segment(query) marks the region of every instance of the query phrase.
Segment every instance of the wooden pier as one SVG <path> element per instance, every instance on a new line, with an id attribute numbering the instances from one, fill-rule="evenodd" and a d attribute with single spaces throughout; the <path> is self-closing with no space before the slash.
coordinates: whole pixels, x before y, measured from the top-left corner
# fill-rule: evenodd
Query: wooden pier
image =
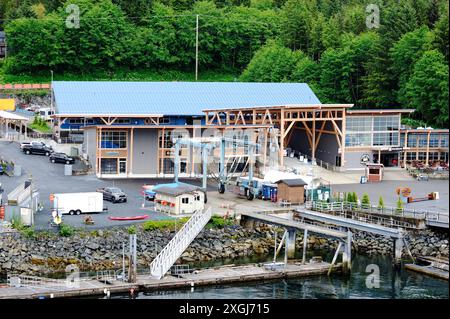
<path id="1" fill-rule="evenodd" d="M 261 281 L 287 278 L 313 276 L 326 274 L 330 268 L 330 263 L 323 262 L 302 264 L 302 263 L 296 261 L 271 269 L 263 264 L 251 264 L 239 266 L 225 266 L 214 268 L 201 269 L 189 274 L 185 274 L 177 277 L 168 275 L 160 280 L 151 278 L 149 274 L 143 275 L 137 275 L 137 283 L 128 283 L 116 280 L 110 280 L 106 283 L 102 280 L 93 279 L 77 281 L 68 285 L 64 279 L 56 280 L 50 280 L 45 284 L 26 285 L 19 287 L 4 286 L 0 288 L 0 299 L 25 299 L 48 298 L 58 298 L 81 297 L 119 293 L 126 293 L 149 290 L 190 288 L 198 286 L 230 284 L 254 281 Z M 334 271 L 338 271 L 341 267 L 340 264 L 332 267 Z"/>

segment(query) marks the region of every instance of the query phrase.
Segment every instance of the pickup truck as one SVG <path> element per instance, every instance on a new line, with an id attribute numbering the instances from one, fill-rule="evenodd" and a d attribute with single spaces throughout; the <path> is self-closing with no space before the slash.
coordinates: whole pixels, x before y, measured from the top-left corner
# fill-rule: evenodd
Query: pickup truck
<path id="1" fill-rule="evenodd" d="M 42 143 L 41 144 L 37 143 L 32 143 L 30 144 L 25 144 L 22 149 L 24 153 L 28 155 L 32 154 L 36 154 L 41 155 L 50 156 L 51 153 L 53 153 L 53 149 L 50 147 L 49 147 Z"/>
<path id="2" fill-rule="evenodd" d="M 120 189 L 116 187 L 106 187 L 104 188 L 99 188 L 95 191 L 102 193 L 103 195 L 103 199 L 106 200 L 110 201 L 113 203 L 127 202 L 127 195 Z"/>
<path id="3" fill-rule="evenodd" d="M 32 141 L 30 142 L 21 142 L 20 145 L 21 150 L 22 148 L 23 150 L 24 146 L 29 145 L 40 145 L 45 146 L 51 149 L 53 148 L 49 145 L 43 142 L 37 141 Z"/>

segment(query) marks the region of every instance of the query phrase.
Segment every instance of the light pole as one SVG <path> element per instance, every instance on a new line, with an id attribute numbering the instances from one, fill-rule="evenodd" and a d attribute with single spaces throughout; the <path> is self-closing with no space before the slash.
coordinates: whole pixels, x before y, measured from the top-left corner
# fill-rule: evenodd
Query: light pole
<path id="1" fill-rule="evenodd" d="M 197 82 L 198 78 L 198 58 L 199 40 L 199 16 L 197 13 L 196 18 L 196 38 L 195 59 L 195 79 Z"/>

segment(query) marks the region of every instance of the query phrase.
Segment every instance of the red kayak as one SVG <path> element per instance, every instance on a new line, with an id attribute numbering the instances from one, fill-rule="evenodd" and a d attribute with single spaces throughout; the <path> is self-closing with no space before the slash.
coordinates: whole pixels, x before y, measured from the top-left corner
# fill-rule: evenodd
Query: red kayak
<path id="1" fill-rule="evenodd" d="M 148 215 L 139 215 L 141 216 L 137 216 L 121 217 L 107 217 L 111 220 L 124 221 L 137 220 L 141 220 L 145 219 L 149 217 Z"/>

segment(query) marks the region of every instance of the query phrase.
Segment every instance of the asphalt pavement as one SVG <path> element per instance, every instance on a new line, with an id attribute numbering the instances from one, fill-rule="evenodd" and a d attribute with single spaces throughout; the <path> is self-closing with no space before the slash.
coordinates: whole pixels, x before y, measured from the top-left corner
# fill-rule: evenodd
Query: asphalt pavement
<path id="1" fill-rule="evenodd" d="M 166 214 L 158 213 L 153 210 L 153 202 L 145 201 L 141 193 L 143 184 L 155 184 L 173 182 L 173 179 L 119 179 L 111 180 L 99 179 L 94 175 L 64 176 L 64 164 L 51 163 L 47 156 L 35 155 L 25 155 L 16 142 L 10 142 L 0 141 L 0 157 L 22 167 L 22 177 L 9 177 L 5 175 L 0 175 L 0 182 L 5 191 L 4 197 L 21 183 L 31 177 L 40 194 L 40 201 L 45 208 L 35 215 L 35 229 L 50 229 L 50 224 L 52 204 L 50 200 L 50 194 L 59 193 L 90 192 L 95 192 L 97 188 L 111 186 L 119 187 L 129 196 L 126 203 L 114 203 L 103 201 L 108 208 L 108 212 L 90 215 L 94 220 L 94 225 L 86 226 L 83 222 L 85 215 L 76 216 L 64 215 L 62 220 L 66 223 L 76 227 L 92 229 L 139 223 L 146 221 L 112 221 L 107 218 L 111 216 L 133 216 L 147 214 L 151 220 L 171 219 Z M 200 179 L 188 183 L 200 185 Z"/>

